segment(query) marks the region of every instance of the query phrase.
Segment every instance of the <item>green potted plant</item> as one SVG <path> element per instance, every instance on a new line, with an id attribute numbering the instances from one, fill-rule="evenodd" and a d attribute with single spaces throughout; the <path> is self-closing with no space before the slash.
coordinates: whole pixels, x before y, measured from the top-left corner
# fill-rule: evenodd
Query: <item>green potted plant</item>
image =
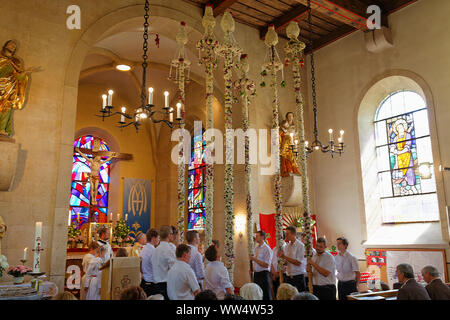
<path id="1" fill-rule="evenodd" d="M 77 241 L 77 237 L 81 235 L 81 230 L 78 229 L 77 226 L 71 225 L 68 228 L 68 240 L 67 242 L 68 248 L 74 248 L 76 245 Z"/>
<path id="2" fill-rule="evenodd" d="M 113 234 L 114 238 L 113 244 L 122 247 L 127 245 L 126 241 L 130 231 L 129 227 L 127 226 L 125 220 L 122 219 L 118 221 L 113 230 Z"/>

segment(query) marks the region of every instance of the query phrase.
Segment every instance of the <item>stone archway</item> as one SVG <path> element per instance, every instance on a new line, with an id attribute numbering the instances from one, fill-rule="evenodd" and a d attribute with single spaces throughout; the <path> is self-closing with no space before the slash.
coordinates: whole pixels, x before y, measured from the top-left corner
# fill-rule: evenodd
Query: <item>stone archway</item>
<path id="1" fill-rule="evenodd" d="M 64 289 L 66 246 L 67 236 L 66 232 L 61 232 L 67 226 L 67 212 L 68 208 L 67 195 L 70 185 L 70 177 L 72 164 L 73 142 L 75 131 L 75 118 L 77 107 L 78 83 L 82 65 L 91 47 L 110 29 L 120 22 L 143 16 L 144 5 L 133 5 L 116 10 L 106 15 L 97 21 L 86 30 L 74 47 L 67 65 L 63 91 L 63 102 L 60 108 L 60 140 L 57 147 L 58 151 L 58 159 L 57 180 L 53 221 L 53 229 L 51 237 L 52 246 L 50 255 L 50 268 L 49 272 L 50 280 L 56 283 L 60 289 Z M 151 4 L 151 16 L 157 16 L 185 22 L 202 34 L 201 13 L 199 9 L 197 16 L 190 15 L 189 11 L 195 13 L 192 6 L 182 2 L 169 5 L 164 1 L 153 0 Z"/>

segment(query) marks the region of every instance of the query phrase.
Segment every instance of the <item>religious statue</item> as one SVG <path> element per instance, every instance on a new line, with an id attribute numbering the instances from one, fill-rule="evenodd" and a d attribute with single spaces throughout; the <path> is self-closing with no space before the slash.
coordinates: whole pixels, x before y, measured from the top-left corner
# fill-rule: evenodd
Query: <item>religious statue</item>
<path id="1" fill-rule="evenodd" d="M 389 135 L 391 140 L 390 151 L 395 161 L 392 177 L 394 182 L 394 186 L 396 194 L 407 195 L 419 193 L 416 187 L 415 161 L 412 150 L 415 142 L 410 132 L 413 130 L 413 125 L 409 126 L 406 120 L 402 118 L 400 118 L 393 123 L 389 128 Z"/>
<path id="2" fill-rule="evenodd" d="M 74 148 L 86 161 L 90 163 L 91 172 L 89 176 L 90 188 L 91 204 L 95 206 L 97 203 L 97 198 L 99 179 L 99 172 L 102 165 L 107 162 L 114 158 L 118 158 L 119 154 L 115 152 L 110 152 L 106 151 L 100 152 L 100 140 L 96 138 L 93 142 L 93 148 L 92 153 L 90 158 L 87 153 L 81 152 L 79 148 Z M 108 158 L 106 160 L 102 160 L 102 157 L 106 157 Z"/>
<path id="3" fill-rule="evenodd" d="M 281 169 L 281 176 L 286 177 L 292 174 L 299 174 L 297 161 L 293 151 L 298 147 L 295 143 L 296 140 L 298 144 L 298 137 L 295 128 L 294 119 L 294 115 L 291 111 L 286 114 L 286 119 L 281 122 L 279 135 L 280 145 Z M 294 149 L 290 147 L 294 145 Z"/>
<path id="4" fill-rule="evenodd" d="M 17 45 L 14 41 L 10 40 L 3 45 L 0 54 L 0 136 L 10 137 L 12 134 L 12 110 L 15 109 L 21 110 L 24 106 L 26 98 L 26 91 L 31 73 L 39 71 L 41 68 L 31 68 L 27 70 L 23 70 L 23 65 L 19 58 L 15 56 Z"/>

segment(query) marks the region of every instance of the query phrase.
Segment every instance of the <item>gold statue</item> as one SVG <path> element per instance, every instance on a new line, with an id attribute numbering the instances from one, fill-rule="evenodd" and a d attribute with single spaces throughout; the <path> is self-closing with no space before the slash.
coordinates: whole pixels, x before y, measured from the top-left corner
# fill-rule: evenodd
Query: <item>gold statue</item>
<path id="1" fill-rule="evenodd" d="M 291 146 L 297 147 L 296 140 L 298 144 L 298 137 L 296 133 L 294 121 L 294 115 L 291 111 L 286 114 L 286 119 L 281 122 L 280 129 L 279 140 L 280 138 L 280 146 L 281 168 L 281 176 L 286 177 L 292 174 L 299 174 L 297 161 L 295 156 L 294 151 Z"/>
<path id="2" fill-rule="evenodd" d="M 26 91 L 30 74 L 40 70 L 40 68 L 32 68 L 24 71 L 22 62 L 15 56 L 17 45 L 14 41 L 10 40 L 4 44 L 0 53 L 0 136 L 5 136 L 10 137 L 12 134 L 12 110 L 15 109 L 21 110 L 25 104 L 26 96 Z"/>
<path id="3" fill-rule="evenodd" d="M 111 160 L 120 156 L 118 153 L 114 152 L 100 151 L 100 139 L 95 138 L 93 142 L 92 158 L 89 158 L 87 154 L 81 152 L 79 148 L 74 148 L 84 159 L 90 163 L 91 172 L 89 176 L 90 187 L 91 205 L 97 205 L 97 198 L 99 179 L 99 172 L 102 165 L 107 162 Z M 103 156 L 107 156 L 107 160 L 102 160 Z"/>

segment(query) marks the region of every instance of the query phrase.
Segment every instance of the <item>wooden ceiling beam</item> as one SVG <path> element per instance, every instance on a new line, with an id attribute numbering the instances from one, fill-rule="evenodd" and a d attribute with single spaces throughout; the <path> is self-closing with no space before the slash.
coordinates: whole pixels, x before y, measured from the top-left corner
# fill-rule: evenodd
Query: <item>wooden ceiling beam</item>
<path id="1" fill-rule="evenodd" d="M 364 31 L 368 31 L 367 20 L 368 14 L 366 13 L 368 5 L 358 0 L 311 0 L 311 6 L 314 11 L 323 13 L 331 17 L 336 20 L 360 30 Z M 386 15 L 382 13 L 382 24 L 386 26 L 387 22 Z M 309 0 L 295 0 L 306 7 Z"/>
<path id="2" fill-rule="evenodd" d="M 238 2 L 240 0 L 215 0 L 210 2 L 210 3 L 213 7 L 213 13 L 215 17 L 216 17 L 222 14 L 233 5 L 233 4 Z"/>
<path id="3" fill-rule="evenodd" d="M 264 39 L 268 29 L 269 25 L 273 24 L 275 26 L 275 30 L 278 31 L 292 21 L 299 21 L 307 19 L 308 14 L 307 16 L 308 11 L 306 7 L 302 5 L 300 5 L 287 12 L 286 14 L 279 17 L 275 19 L 269 24 L 264 28 L 260 30 L 260 39 Z"/>

